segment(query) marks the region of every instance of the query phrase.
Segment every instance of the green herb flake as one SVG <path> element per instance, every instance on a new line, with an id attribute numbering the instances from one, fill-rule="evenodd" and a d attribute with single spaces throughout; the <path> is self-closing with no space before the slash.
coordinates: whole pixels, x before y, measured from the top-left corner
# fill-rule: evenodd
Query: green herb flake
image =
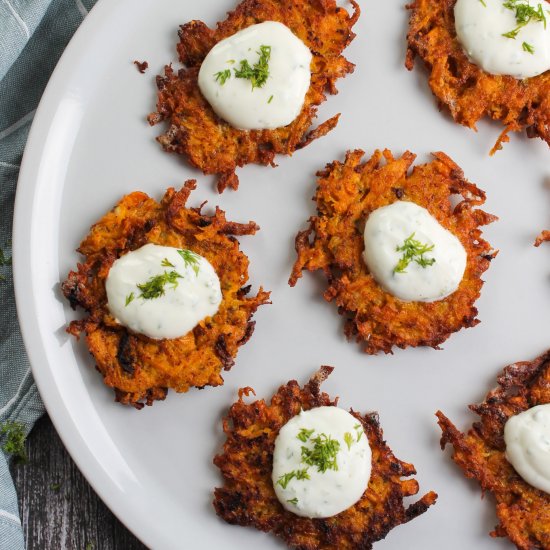
<path id="1" fill-rule="evenodd" d="M 404 241 L 404 245 L 396 247 L 396 251 L 404 253 L 393 270 L 394 273 L 406 273 L 406 269 L 412 260 L 424 268 L 432 265 L 436 262 L 435 258 L 425 258 L 424 255 L 434 249 L 434 245 L 430 245 L 424 244 L 414 238 L 415 233 L 414 232 Z"/>
<path id="2" fill-rule="evenodd" d="M 351 433 L 349 432 L 345 432 L 344 436 L 344 440 L 348 448 L 348 450 L 351 450 L 351 445 L 353 444 L 354 440 L 354 439 Z"/>
<path id="3" fill-rule="evenodd" d="M 52 491 L 59 492 L 59 491 L 61 487 L 61 483 L 51 483 L 50 486 L 50 488 Z"/>
<path id="4" fill-rule="evenodd" d="M 354 426 L 354 428 L 357 432 L 357 442 L 359 442 L 364 432 L 363 426 L 360 424 L 358 424 Z"/>
<path id="5" fill-rule="evenodd" d="M 196 275 L 197 277 L 199 272 L 200 266 L 199 264 L 200 260 L 200 256 L 194 252 L 190 250 L 186 249 L 181 249 L 177 251 L 184 261 L 186 267 L 191 267 Z"/>
<path id="6" fill-rule="evenodd" d="M 322 473 L 326 472 L 329 469 L 338 470 L 337 455 L 340 449 L 340 443 L 329 435 L 321 434 L 318 436 L 310 440 L 314 444 L 313 448 L 302 446 L 301 449 L 302 462 L 312 466 L 316 466 L 318 471 Z"/>
<path id="7" fill-rule="evenodd" d="M 515 29 L 506 33 L 503 33 L 502 36 L 507 38 L 514 39 L 515 39 L 520 29 L 518 28 Z"/>
<path id="8" fill-rule="evenodd" d="M 297 506 L 298 502 L 298 501 L 297 497 L 292 498 L 294 499 L 287 499 L 287 503 L 288 502 L 294 505 L 295 506 Z"/>
<path id="9" fill-rule="evenodd" d="M 545 30 L 546 28 L 546 17 L 541 2 L 536 9 L 530 5 L 529 0 L 508 0 L 502 4 L 505 8 L 515 12 L 515 16 L 517 27 L 501 35 L 507 38 L 515 39 L 522 28 L 532 21 L 543 23 Z M 522 45 L 523 50 L 534 54 L 534 48 L 525 42 Z"/>
<path id="10" fill-rule="evenodd" d="M 260 50 L 256 53 L 259 55 L 259 59 L 252 67 L 246 59 L 240 61 L 240 69 L 234 69 L 234 74 L 236 78 L 247 79 L 251 81 L 252 91 L 256 88 L 260 88 L 264 86 L 269 76 L 269 62 L 271 54 L 271 46 L 261 45 Z"/>
<path id="11" fill-rule="evenodd" d="M 7 454 L 11 455 L 15 463 L 26 463 L 28 459 L 25 447 L 25 429 L 23 424 L 19 422 L 14 422 L 8 421 L 0 425 L 0 439 L 2 443 L 1 449 Z"/>
<path id="12" fill-rule="evenodd" d="M 161 263 L 161 266 L 166 267 L 170 267 L 174 268 L 175 266 L 166 258 L 164 258 Z"/>
<path id="13" fill-rule="evenodd" d="M 287 473 L 280 476 L 277 482 L 283 489 L 286 489 L 291 480 L 295 478 L 298 480 L 310 479 L 307 468 L 300 470 L 295 470 Z"/>
<path id="14" fill-rule="evenodd" d="M 310 478 L 309 474 L 308 473 L 308 468 L 307 468 L 300 470 L 296 471 L 296 479 L 299 480 L 309 480 Z"/>
<path id="15" fill-rule="evenodd" d="M 214 74 L 215 80 L 217 82 L 222 86 L 224 85 L 227 80 L 231 77 L 231 73 L 230 69 L 225 69 Z"/>
<path id="16" fill-rule="evenodd" d="M 522 46 L 523 51 L 525 51 L 531 54 L 534 54 L 535 51 L 534 47 L 530 44 L 526 42 L 524 42 L 523 41 Z"/>
<path id="17" fill-rule="evenodd" d="M 274 96 L 272 95 L 271 95 L 268 100 L 267 102 L 269 105 L 272 101 Z"/>
<path id="18" fill-rule="evenodd" d="M 290 481 L 295 477 L 296 477 L 296 473 L 297 472 L 293 471 L 288 473 L 281 475 L 277 481 L 277 483 L 284 489 L 286 489 Z"/>
<path id="19" fill-rule="evenodd" d="M 178 286 L 178 279 L 184 277 L 175 271 L 169 271 L 171 272 L 164 271 L 164 273 L 152 277 L 145 283 L 136 285 L 141 292 L 139 297 L 145 299 L 155 299 L 165 295 L 165 286 L 169 284 L 173 290 Z"/>
<path id="20" fill-rule="evenodd" d="M 481 4 L 485 7 L 487 7 L 485 0 L 479 0 Z"/>
<path id="21" fill-rule="evenodd" d="M 304 428 L 302 428 L 297 436 L 297 438 L 301 441 L 305 443 L 311 436 L 314 432 L 314 429 L 308 430 Z"/>
<path id="22" fill-rule="evenodd" d="M 126 296 L 125 304 L 125 308 L 126 307 L 133 301 L 135 297 L 134 292 L 132 292 Z"/>

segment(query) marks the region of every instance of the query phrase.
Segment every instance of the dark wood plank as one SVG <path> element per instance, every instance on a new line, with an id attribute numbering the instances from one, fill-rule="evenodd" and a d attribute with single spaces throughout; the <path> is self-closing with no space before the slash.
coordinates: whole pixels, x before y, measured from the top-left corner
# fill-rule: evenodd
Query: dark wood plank
<path id="1" fill-rule="evenodd" d="M 19 497 L 19 506 L 28 550 L 119 550 L 142 550 L 146 549 L 117 519 L 97 496 L 80 472 L 63 446 L 49 418 L 45 415 L 36 425 L 27 440 L 28 464 L 11 467 Z"/>

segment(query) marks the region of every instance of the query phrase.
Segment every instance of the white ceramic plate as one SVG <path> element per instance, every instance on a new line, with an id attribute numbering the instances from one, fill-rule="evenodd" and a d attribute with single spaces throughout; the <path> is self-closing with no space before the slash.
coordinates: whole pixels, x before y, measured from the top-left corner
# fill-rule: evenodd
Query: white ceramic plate
<path id="1" fill-rule="evenodd" d="M 357 36 L 345 55 L 357 65 L 355 73 L 338 83 L 339 95 L 328 99 L 320 111 L 320 120 L 341 111 L 340 123 L 332 133 L 289 158 L 278 158 L 279 168 L 249 166 L 239 170 L 240 189 L 219 196 L 213 192 L 213 180 L 190 169 L 181 159 L 165 154 L 154 140 L 161 128 L 149 128 L 144 117 L 155 108 L 154 77 L 174 56 L 178 25 L 196 17 L 213 26 L 234 4 L 233 0 L 186 2 L 179 0 L 99 1 L 69 45 L 46 90 L 32 128 L 18 185 L 14 235 L 16 292 L 23 333 L 37 383 L 55 425 L 73 458 L 103 500 L 144 543 L 155 548 L 282 548 L 280 541 L 252 529 L 229 526 L 217 518 L 211 505 L 213 488 L 222 481 L 211 461 L 223 442 L 220 420 L 242 385 L 255 387 L 258 397 L 269 397 L 281 384 L 294 377 L 303 382 L 323 363 L 337 367 L 323 389 L 341 397 L 340 405 L 362 411 L 379 410 L 386 438 L 398 457 L 416 464 L 422 493 L 432 489 L 439 493 L 438 503 L 420 518 L 391 532 L 377 549 L 425 548 L 454 550 L 510 548 L 509 543 L 488 536 L 496 521 L 492 498 L 482 499 L 476 483 L 467 481 L 438 445 L 440 433 L 433 414 L 440 408 L 463 428 L 473 420 L 465 405 L 481 400 L 504 364 L 537 356 L 548 346 L 550 292 L 548 251 L 532 247 L 536 233 L 549 225 L 548 148 L 542 141 L 516 136 L 492 159 L 488 155 L 501 127 L 482 123 L 477 134 L 454 124 L 447 115 L 438 112 L 422 69 L 409 73 L 403 66 L 408 15 L 402 2 L 363 2 L 363 14 L 355 28 Z M 200 181 L 189 203 L 221 204 L 233 221 L 257 220 L 262 229 L 257 235 L 240 240 L 251 261 L 251 284 L 272 290 L 273 305 L 258 310 L 255 335 L 241 351 L 223 386 L 179 395 L 170 391 L 167 400 L 138 411 L 115 403 L 113 392 L 103 384 L 83 343 L 77 343 L 64 332 L 74 315 L 60 295 L 59 283 L 80 258 L 74 251 L 91 224 L 111 208 L 123 194 L 140 189 L 159 199 L 167 186 L 180 186 L 190 176 Z M 487 282 L 478 305 L 481 325 L 453 335 L 440 350 L 410 349 L 387 356 L 368 357 L 354 344 L 345 341 L 336 308 L 322 299 L 323 278 L 307 273 L 293 290 L 286 283 L 295 255 L 292 239 L 314 212 L 315 171 L 357 146 L 371 154 L 375 148 L 389 147 L 398 155 L 408 148 L 418 154 L 419 163 L 428 160 L 430 151 L 443 150 L 464 168 L 466 176 L 488 192 L 487 210 L 501 218 L 484 232 L 494 247 L 502 250 L 486 275 Z M 131 62 L 146 59 L 151 68 L 142 76 Z"/>

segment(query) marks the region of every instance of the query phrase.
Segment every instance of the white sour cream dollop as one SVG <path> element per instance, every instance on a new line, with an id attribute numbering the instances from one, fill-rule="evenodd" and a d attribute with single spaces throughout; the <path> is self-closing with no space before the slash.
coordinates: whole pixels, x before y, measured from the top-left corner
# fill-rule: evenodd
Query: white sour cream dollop
<path id="1" fill-rule="evenodd" d="M 365 224 L 364 237 L 365 247 L 364 258 L 370 272 L 374 278 L 385 290 L 404 301 L 419 301 L 430 302 L 442 299 L 455 291 L 462 280 L 466 266 L 467 256 L 465 249 L 455 235 L 440 225 L 438 221 L 424 208 L 412 202 L 398 201 L 377 209 L 370 214 Z M 435 260 L 431 265 L 422 266 L 413 259 L 402 273 L 394 271 L 405 252 L 398 250 L 414 234 L 413 238 L 423 244 L 434 247 L 431 251 L 424 254 L 424 259 Z"/>
<path id="2" fill-rule="evenodd" d="M 536 406 L 509 418 L 504 427 L 504 437 L 506 445 L 506 457 L 518 473 L 526 482 L 535 487 L 550 494 L 550 403 Z"/>
<path id="3" fill-rule="evenodd" d="M 455 24 L 457 36 L 470 60 L 490 74 L 509 75 L 519 79 L 536 76 L 550 69 L 550 18 L 546 10 L 549 6 L 545 0 L 540 0 L 544 14 L 549 19 L 546 28 L 543 22 L 532 20 L 520 29 L 515 39 L 502 36 L 518 27 L 514 11 L 504 7 L 504 0 L 458 0 L 454 8 Z M 533 53 L 524 50 L 524 43 L 533 48 Z M 535 1 L 529 4 L 537 10 L 539 2 Z"/>
<path id="4" fill-rule="evenodd" d="M 186 262 L 177 248 L 148 244 L 124 255 L 114 262 L 109 272 L 106 282 L 106 288 L 109 310 L 118 322 L 134 331 L 155 339 L 169 339 L 181 337 L 191 330 L 202 320 L 216 313 L 222 300 L 222 295 L 219 278 L 211 264 L 203 257 L 197 254 L 191 253 L 191 261 Z M 170 283 L 163 285 L 164 294 L 158 297 L 146 299 L 140 296 L 141 292 L 137 285 L 143 285 L 156 276 L 174 271 L 181 276 L 174 279 L 178 286 Z"/>
<path id="5" fill-rule="evenodd" d="M 331 517 L 349 508 L 359 500 L 367 488 L 371 473 L 371 450 L 362 426 L 354 416 L 342 409 L 330 406 L 326 406 L 303 411 L 294 417 L 282 427 L 275 441 L 272 478 L 274 489 L 279 500 L 286 509 L 302 517 L 317 518 Z M 338 442 L 339 448 L 336 456 L 337 470 L 330 468 L 321 473 L 315 465 L 309 465 L 303 461 L 302 448 L 313 449 L 315 444 L 314 438 L 327 436 Z M 280 483 L 288 473 L 307 470 L 307 478 L 292 477 L 287 483 Z M 302 429 L 311 432 L 303 434 Z"/>
<path id="6" fill-rule="evenodd" d="M 310 66 L 312 55 L 308 47 L 282 23 L 271 21 L 253 25 L 217 43 L 206 56 L 199 71 L 198 82 L 201 92 L 216 113 L 234 127 L 245 130 L 256 129 L 272 129 L 288 125 L 297 117 L 301 110 L 305 96 L 309 88 L 311 75 Z M 264 85 L 253 89 L 250 79 L 235 78 L 235 69 L 239 69 L 241 60 L 247 60 L 251 68 L 258 62 L 261 45 L 271 47 L 268 65 L 269 77 Z M 216 80 L 216 75 L 222 71 L 230 71 L 230 75 L 222 85 L 222 80 Z"/>

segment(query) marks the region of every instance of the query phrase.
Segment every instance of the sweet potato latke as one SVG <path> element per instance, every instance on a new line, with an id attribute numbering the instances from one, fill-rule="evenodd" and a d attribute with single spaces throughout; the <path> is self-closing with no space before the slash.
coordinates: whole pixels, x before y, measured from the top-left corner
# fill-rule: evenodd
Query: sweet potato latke
<path id="1" fill-rule="evenodd" d="M 327 133 L 337 125 L 339 114 L 310 131 L 310 127 L 318 107 L 326 98 L 326 93 L 336 94 L 336 80 L 353 71 L 354 66 L 340 54 L 355 36 L 351 29 L 359 17 L 360 10 L 355 0 L 350 0 L 354 12 L 350 16 L 345 9 L 338 7 L 335 0 L 243 0 L 214 31 L 202 22 L 195 20 L 181 26 L 179 33 L 180 41 L 177 47 L 180 60 L 186 67 L 175 73 L 171 66 L 165 67 L 165 75 L 157 77 L 158 94 L 157 111 L 148 117 L 151 126 L 163 120 L 168 121 L 168 130 L 157 138 L 165 150 L 186 156 L 190 163 L 205 173 L 219 175 L 218 189 L 221 193 L 226 187 L 238 188 L 238 179 L 235 169 L 251 162 L 274 166 L 274 158 L 277 153 L 289 155 Z M 197 80 L 201 63 L 212 47 L 220 41 L 251 25 L 266 21 L 278 21 L 290 28 L 310 49 L 313 55 L 311 66 L 311 83 L 300 114 L 291 124 L 277 129 L 244 131 L 234 128 L 217 116 L 200 92 Z"/>
<path id="2" fill-rule="evenodd" d="M 87 318 L 71 322 L 67 331 L 77 337 L 84 331 L 87 344 L 107 385 L 114 388 L 117 401 L 140 408 L 165 398 L 169 387 L 184 393 L 191 387 L 217 386 L 224 383 L 219 371 L 230 369 L 239 347 L 249 339 L 256 323 L 250 320 L 257 307 L 268 302 L 269 293 L 260 289 L 256 297 L 246 298 L 250 287 L 243 286 L 248 278 L 248 259 L 239 249 L 239 244 L 232 235 L 254 234 L 259 227 L 253 222 L 242 224 L 228 222 L 223 211 L 217 208 L 212 217 L 201 213 L 201 208 L 185 208 L 187 200 L 196 183 L 190 179 L 180 191 L 168 189 L 160 204 L 142 192 L 134 192 L 124 197 L 115 208 L 94 225 L 77 250 L 86 257 L 75 271 L 71 271 L 62 286 L 63 292 L 73 308 L 80 306 L 88 312 Z M 185 336 L 174 339 L 156 340 L 130 331 L 116 322 L 108 310 L 105 283 L 110 267 L 117 258 L 147 243 L 190 249 L 205 257 L 215 269 L 220 280 L 223 298 L 217 313 L 201 322 Z"/>
<path id="3" fill-rule="evenodd" d="M 531 362 L 519 362 L 506 367 L 498 378 L 498 387 L 487 394 L 485 401 L 479 405 L 470 405 L 470 409 L 481 417 L 466 434 L 461 433 L 440 410 L 436 414 L 443 433 L 441 441 L 442 449 L 448 442 L 454 446 L 453 459 L 463 471 L 466 477 L 478 480 L 483 491 L 489 491 L 494 494 L 497 504 L 497 516 L 500 523 L 490 535 L 494 537 L 508 537 L 520 550 L 548 550 L 550 546 L 550 495 L 533 487 L 522 479 L 506 459 L 503 435 L 505 422 L 511 417 L 537 405 L 550 403 L 550 350 Z"/>
<path id="4" fill-rule="evenodd" d="M 247 405 L 242 399 L 254 391 L 248 387 L 239 391 L 239 401 L 232 405 L 224 422 L 224 431 L 227 437 L 222 454 L 215 457 L 214 462 L 220 469 L 224 479 L 224 487 L 215 489 L 214 506 L 218 515 L 231 524 L 253 526 L 262 531 L 270 531 L 284 540 L 290 547 L 305 550 L 336 549 L 340 550 L 371 549 L 373 543 L 384 538 L 391 529 L 413 519 L 424 512 L 436 501 L 437 495 L 431 491 L 405 509 L 402 498 L 417 494 L 419 488 L 416 479 L 401 480 L 416 473 L 414 466 L 398 460 L 385 443 L 377 413 L 370 413 L 362 417 L 358 412 L 350 411 L 363 426 L 372 450 L 372 474 L 367 490 L 356 504 L 338 515 L 324 519 L 311 519 L 298 516 L 284 509 L 276 497 L 271 478 L 274 443 L 279 431 L 290 419 L 301 411 L 321 406 L 336 406 L 338 399 L 332 400 L 327 394 L 320 391 L 320 385 L 332 371 L 332 367 L 323 366 L 302 389 L 294 379 L 281 387 L 268 404 L 263 399 Z"/>
<path id="5" fill-rule="evenodd" d="M 407 38 L 408 44 L 406 67 L 412 71 L 416 55 L 423 60 L 429 72 L 429 84 L 440 105 L 448 108 L 455 121 L 474 130 L 478 121 L 485 116 L 502 121 L 505 127 L 492 150 L 491 155 L 505 142 L 509 141 L 508 132 L 526 129 L 528 137 L 540 137 L 550 145 L 550 71 L 538 76 L 522 80 L 506 75 L 493 75 L 486 72 L 469 60 L 456 36 L 454 17 L 455 0 L 416 0 L 407 6 L 411 11 L 410 24 Z"/>
<path id="6" fill-rule="evenodd" d="M 485 193 L 464 179 L 463 172 L 451 159 L 441 152 L 434 153 L 435 160 L 427 164 L 416 166 L 408 176 L 407 172 L 416 156 L 408 151 L 398 160 L 388 151 L 376 151 L 369 161 L 361 163 L 364 151 L 356 150 L 347 153 L 345 163 L 335 161 L 318 173 L 318 186 L 315 198 L 319 215 L 310 218 L 310 227 L 296 236 L 297 257 L 289 282 L 293 287 L 303 270 L 323 270 L 330 285 L 323 295 L 327 301 L 335 300 L 340 314 L 346 315 L 345 335 L 365 344 L 365 351 L 371 355 L 381 351 L 390 353 L 393 346 L 403 347 L 424 345 L 436 347 L 461 327 L 475 327 L 477 311 L 473 304 L 479 296 L 483 282 L 480 277 L 496 254 L 481 236 L 480 226 L 490 223 L 497 218 L 473 207 L 485 203 Z M 460 240 L 468 255 L 465 273 L 458 289 L 448 297 L 435 302 L 404 302 L 384 290 L 372 277 L 362 257 L 364 249 L 363 233 L 365 222 L 371 212 L 399 200 L 411 201 L 423 207 Z M 458 196 L 462 200 L 453 208 L 450 201 Z"/>

